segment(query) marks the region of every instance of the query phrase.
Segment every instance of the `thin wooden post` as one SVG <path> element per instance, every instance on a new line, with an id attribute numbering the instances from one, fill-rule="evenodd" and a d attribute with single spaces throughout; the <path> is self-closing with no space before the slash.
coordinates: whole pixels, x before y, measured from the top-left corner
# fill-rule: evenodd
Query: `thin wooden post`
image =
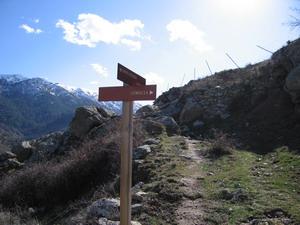
<path id="1" fill-rule="evenodd" d="M 121 173 L 120 180 L 120 225 L 131 225 L 131 197 L 132 175 L 132 153 L 133 131 L 133 121 L 132 117 L 133 113 L 133 101 L 123 101 L 122 109 L 123 113 L 121 133 L 122 137 L 121 148 L 121 168 L 120 175 Z"/>
<path id="2" fill-rule="evenodd" d="M 232 61 L 237 68 L 240 68 L 230 55 L 227 53 L 226 52 L 227 57 Z"/>

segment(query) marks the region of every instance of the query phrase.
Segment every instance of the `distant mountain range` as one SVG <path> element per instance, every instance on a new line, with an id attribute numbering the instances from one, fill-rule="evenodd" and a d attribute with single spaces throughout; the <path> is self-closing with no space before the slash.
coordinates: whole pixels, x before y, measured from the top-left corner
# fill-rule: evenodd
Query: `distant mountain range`
<path id="1" fill-rule="evenodd" d="M 35 138 L 48 133 L 65 129 L 71 120 L 77 107 L 84 106 L 96 106 L 105 108 L 118 114 L 121 112 L 121 102 L 97 102 L 97 93 L 86 92 L 79 88 L 75 89 L 68 88 L 63 85 L 55 83 L 52 83 L 41 78 L 27 78 L 20 75 L 10 74 L 0 75 L 0 128 L 5 126 L 5 129 L 1 129 L 0 142 L 1 144 L 1 138 L 12 135 L 3 134 L 4 131 L 15 134 L 20 137 L 20 133 L 24 138 Z M 139 106 L 135 105 L 135 111 Z"/>

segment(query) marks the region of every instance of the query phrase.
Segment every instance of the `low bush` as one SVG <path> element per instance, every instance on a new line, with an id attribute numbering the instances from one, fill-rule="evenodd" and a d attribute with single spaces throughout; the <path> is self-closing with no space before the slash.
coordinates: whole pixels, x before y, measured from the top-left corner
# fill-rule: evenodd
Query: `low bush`
<path id="1" fill-rule="evenodd" d="M 40 206 L 49 207 L 58 204 L 64 203 L 77 197 L 93 185 L 103 183 L 111 179 L 118 171 L 119 163 L 119 155 L 117 151 L 104 149 L 91 144 L 92 145 L 85 145 L 85 147 L 73 152 L 69 157 L 59 162 L 49 162 L 41 164 L 37 164 L 22 170 L 13 175 L 7 176 L 2 179 L 0 186 L 0 201 L 5 206 L 12 206 L 16 205 L 27 206 Z"/>
<path id="2" fill-rule="evenodd" d="M 224 155 L 228 155 L 232 154 L 232 150 L 233 146 L 232 142 L 227 136 L 227 135 L 221 132 L 215 132 L 214 137 L 214 139 L 210 142 L 212 142 L 210 147 L 207 152 L 209 157 L 214 158 L 218 158 Z"/>

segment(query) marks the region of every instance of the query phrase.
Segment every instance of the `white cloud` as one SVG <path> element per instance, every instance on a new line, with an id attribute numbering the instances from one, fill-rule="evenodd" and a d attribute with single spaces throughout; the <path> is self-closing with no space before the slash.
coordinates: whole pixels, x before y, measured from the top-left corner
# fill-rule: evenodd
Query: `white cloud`
<path id="1" fill-rule="evenodd" d="M 172 20 L 166 27 L 166 28 L 170 33 L 170 41 L 173 42 L 178 40 L 182 40 L 187 42 L 192 48 L 199 52 L 204 52 L 212 49 L 212 47 L 208 44 L 207 44 L 203 38 L 205 34 L 189 21 L 188 20 L 184 20 L 176 19 L 177 20 Z"/>
<path id="2" fill-rule="evenodd" d="M 36 23 L 39 23 L 40 20 L 38 19 L 34 19 L 35 24 Z"/>
<path id="3" fill-rule="evenodd" d="M 122 44 L 128 46 L 131 50 L 135 51 L 141 49 L 141 40 L 146 38 L 142 36 L 141 31 L 143 30 L 144 24 L 139 20 L 132 20 L 126 19 L 116 23 L 111 22 L 95 14 L 89 14 L 78 14 L 78 22 L 71 23 L 61 19 L 56 23 L 56 28 L 62 28 L 64 33 L 64 39 L 69 42 L 75 44 L 80 45 L 84 45 L 90 47 L 96 47 L 97 44 L 101 42 L 108 44 Z"/>
<path id="4" fill-rule="evenodd" d="M 146 80 L 147 84 L 156 84 L 161 85 L 165 82 L 164 78 L 160 76 L 157 73 L 151 72 L 147 73 L 144 76 L 144 77 Z"/>
<path id="5" fill-rule="evenodd" d="M 94 64 L 90 64 L 92 68 L 96 71 L 96 73 L 102 76 L 106 77 L 108 76 L 108 72 L 107 68 L 106 68 L 103 66 L 99 64 L 93 63 Z"/>
<path id="6" fill-rule="evenodd" d="M 28 33 L 32 33 L 39 34 L 43 31 L 41 29 L 37 29 L 33 28 L 26 24 L 22 24 L 21 26 L 20 24 L 20 28 L 25 30 L 27 34 Z"/>
<path id="7" fill-rule="evenodd" d="M 99 81 L 91 81 L 90 84 L 95 85 L 100 85 L 102 83 Z"/>

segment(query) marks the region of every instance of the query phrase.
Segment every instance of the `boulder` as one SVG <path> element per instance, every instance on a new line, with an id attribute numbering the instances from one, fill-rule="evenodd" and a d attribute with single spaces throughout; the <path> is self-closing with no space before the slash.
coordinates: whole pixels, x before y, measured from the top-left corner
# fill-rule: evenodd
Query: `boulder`
<path id="1" fill-rule="evenodd" d="M 150 105 L 146 105 L 137 110 L 135 115 L 139 117 L 145 117 L 149 116 L 155 112 L 154 106 Z"/>
<path id="2" fill-rule="evenodd" d="M 132 210 L 132 214 L 135 215 L 141 214 L 143 210 L 143 208 L 142 204 L 133 204 L 131 208 Z"/>
<path id="3" fill-rule="evenodd" d="M 192 101 L 188 101 L 184 106 L 180 114 L 179 118 L 180 124 L 185 124 L 193 122 L 198 119 L 202 117 L 204 112 L 203 111 L 203 107 L 202 107 L 198 104 Z"/>
<path id="4" fill-rule="evenodd" d="M 3 171 L 4 173 L 9 171 L 12 170 L 19 169 L 23 167 L 23 164 L 19 162 L 16 158 L 8 158 L 5 160 L 0 161 L 0 170 L 1 174 Z"/>
<path id="5" fill-rule="evenodd" d="M 80 107 L 76 109 L 75 116 L 71 122 L 69 127 L 69 131 L 71 135 L 79 138 L 82 138 L 87 135 L 88 132 L 93 128 L 100 125 L 106 121 L 111 118 L 111 116 L 113 115 L 101 108 L 91 107 Z"/>
<path id="6" fill-rule="evenodd" d="M 196 121 L 192 123 L 194 124 L 192 124 L 194 129 L 199 129 L 203 127 L 205 123 L 204 122 L 200 120 L 196 120 Z"/>
<path id="7" fill-rule="evenodd" d="M 16 149 L 19 149 L 18 153 L 16 153 L 18 158 L 22 161 L 26 160 L 32 162 L 36 162 L 41 161 L 48 160 L 55 156 L 58 150 L 62 144 L 64 140 L 64 134 L 61 132 L 55 132 L 42 137 L 42 138 L 37 139 L 29 141 L 29 143 L 24 144 L 20 146 Z M 23 151 L 22 149 L 21 151 L 22 147 L 23 145 Z M 29 158 L 25 158 L 28 157 L 29 155 Z"/>
<path id="8" fill-rule="evenodd" d="M 105 218 L 101 218 L 98 220 L 98 224 L 101 225 L 120 225 L 120 222 L 118 221 L 112 221 Z M 141 225 L 139 222 L 135 221 L 131 221 L 131 225 Z"/>
<path id="9" fill-rule="evenodd" d="M 0 154 L 0 162 L 5 161 L 9 159 L 16 158 L 16 155 L 13 153 L 9 151 L 7 151 Z"/>
<path id="10" fill-rule="evenodd" d="M 136 202 L 141 202 L 147 197 L 148 193 L 141 191 L 137 191 L 139 192 L 133 193 L 132 198 L 133 201 Z"/>
<path id="11" fill-rule="evenodd" d="M 109 220 L 106 218 L 101 218 L 98 220 L 98 224 L 101 225 L 120 225 L 120 222 L 118 221 L 113 221 Z"/>
<path id="12" fill-rule="evenodd" d="M 162 124 L 166 127 L 167 134 L 170 135 L 178 134 L 180 133 L 180 129 L 177 123 L 173 118 L 174 117 L 166 116 L 162 116 L 154 119 L 156 120 L 156 121 Z"/>
<path id="13" fill-rule="evenodd" d="M 300 103 L 300 66 L 298 66 L 291 71 L 286 78 L 285 83 L 285 88 L 286 90 L 290 95 L 292 99 L 293 103 L 298 104 Z"/>
<path id="14" fill-rule="evenodd" d="M 144 119 L 140 121 L 142 126 L 142 129 L 146 131 L 149 134 L 155 136 L 157 136 L 163 133 L 165 129 L 164 130 L 164 126 L 160 123 L 149 119 Z"/>
<path id="15" fill-rule="evenodd" d="M 151 147 L 148 145 L 143 145 L 141 146 L 140 146 L 135 149 L 134 148 L 133 155 L 133 159 L 135 160 L 139 160 L 144 159 L 150 152 L 151 154 Z"/>
<path id="16" fill-rule="evenodd" d="M 120 201 L 116 199 L 100 199 L 92 203 L 92 205 L 87 208 L 87 215 L 90 217 L 94 217 L 99 218 L 103 217 L 109 220 L 119 220 L 120 214 Z"/>
<path id="17" fill-rule="evenodd" d="M 145 145 L 157 145 L 161 142 L 160 141 L 159 139 L 149 138 L 150 139 L 146 139 L 143 143 Z"/>
<path id="18" fill-rule="evenodd" d="M 29 158 L 32 154 L 32 152 L 34 148 L 31 144 L 30 141 L 24 141 L 20 143 L 22 144 L 17 145 L 12 148 L 12 152 L 16 154 L 17 155 L 17 159 L 21 162 L 23 162 Z"/>

